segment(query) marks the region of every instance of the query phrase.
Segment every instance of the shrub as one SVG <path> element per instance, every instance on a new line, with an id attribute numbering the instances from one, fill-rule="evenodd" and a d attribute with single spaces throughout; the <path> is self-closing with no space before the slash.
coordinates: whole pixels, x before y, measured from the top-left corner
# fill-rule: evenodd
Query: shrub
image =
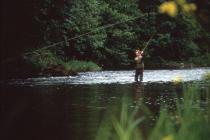
<path id="1" fill-rule="evenodd" d="M 102 69 L 96 64 L 90 61 L 89 62 L 87 61 L 80 61 L 76 60 L 72 60 L 70 61 L 69 61 L 65 63 L 64 62 L 64 66 L 65 66 L 67 70 L 77 71 L 78 72 L 93 71 L 98 71 Z"/>
<path id="2" fill-rule="evenodd" d="M 96 64 L 90 61 L 83 61 L 73 60 L 66 62 L 65 62 L 50 51 L 48 50 L 37 50 L 39 51 L 35 51 L 29 56 L 25 58 L 32 64 L 32 67 L 37 68 L 41 70 L 43 70 L 49 68 L 51 66 L 58 66 L 58 65 L 62 67 L 64 71 L 82 72 L 89 71 L 97 71 L 102 69 Z"/>
<path id="3" fill-rule="evenodd" d="M 49 65 L 56 65 L 64 63 L 61 61 L 63 60 L 58 59 L 51 51 L 44 49 L 46 50 L 40 50 L 32 52 L 32 54 L 28 57 L 27 58 L 32 64 L 32 66 L 36 67 L 34 68 L 44 69 L 48 68 Z"/>
<path id="4" fill-rule="evenodd" d="M 194 57 L 190 58 L 191 60 L 190 61 L 196 65 L 199 66 L 206 66 L 204 67 L 210 66 L 210 54 L 206 55 L 205 55 L 198 57 Z"/>

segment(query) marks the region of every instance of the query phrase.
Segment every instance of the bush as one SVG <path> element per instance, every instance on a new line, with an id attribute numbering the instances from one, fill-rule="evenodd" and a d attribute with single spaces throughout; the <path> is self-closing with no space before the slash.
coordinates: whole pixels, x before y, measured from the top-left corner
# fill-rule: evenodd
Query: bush
<path id="1" fill-rule="evenodd" d="M 69 61 L 65 63 L 64 64 L 65 68 L 68 70 L 70 70 L 78 72 L 93 71 L 98 71 L 102 69 L 96 64 L 90 61 L 89 62 L 87 61 L 80 61 L 76 60 L 72 60 L 70 61 Z"/>
<path id="2" fill-rule="evenodd" d="M 30 62 L 31 64 L 32 62 L 32 66 L 34 66 L 36 68 L 42 69 L 42 70 L 47 68 L 51 65 L 56 65 L 64 63 L 61 61 L 63 60 L 58 59 L 51 51 L 47 50 L 40 50 L 32 52 L 32 54 L 28 57 L 27 58 Z"/>
<path id="3" fill-rule="evenodd" d="M 42 71 L 47 69 L 51 69 L 52 72 L 54 68 L 55 69 L 62 69 L 63 73 L 64 71 L 69 72 L 69 71 L 76 72 L 94 71 L 102 70 L 101 69 L 97 64 L 96 64 L 92 62 L 73 60 L 66 62 L 59 58 L 54 54 L 51 51 L 47 50 L 39 50 L 34 52 L 29 56 L 25 58 L 32 64 L 32 67 L 36 68 L 34 69 L 39 69 Z"/>
<path id="4" fill-rule="evenodd" d="M 199 66 L 206 66 L 204 67 L 210 66 L 210 54 L 201 56 L 197 57 L 194 57 L 190 58 L 190 61 L 196 65 Z"/>

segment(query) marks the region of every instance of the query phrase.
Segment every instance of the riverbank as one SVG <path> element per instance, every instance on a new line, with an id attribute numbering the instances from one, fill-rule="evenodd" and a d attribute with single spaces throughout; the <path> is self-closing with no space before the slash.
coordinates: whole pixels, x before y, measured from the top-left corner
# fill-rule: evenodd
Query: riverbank
<path id="1" fill-rule="evenodd" d="M 129 64 L 125 66 L 122 66 L 119 68 L 113 66 L 112 68 L 107 68 L 106 66 L 102 68 L 97 64 L 91 61 L 71 60 L 64 60 L 60 58 L 48 50 L 42 50 L 34 52 L 27 56 L 21 56 L 11 62 L 1 63 L 1 77 L 0 79 L 7 79 L 36 77 L 40 77 L 63 76 L 74 76 L 78 75 L 79 72 L 85 72 L 105 70 L 130 70 L 135 68 L 135 64 Z M 146 60 L 145 63 L 145 70 L 166 69 L 164 70 L 170 69 L 168 70 L 175 69 L 189 69 L 201 67 L 210 67 L 210 63 L 208 63 L 210 57 L 205 57 L 206 59 L 205 61 L 203 56 L 202 58 L 193 59 L 190 61 L 167 61 L 162 59 L 158 60 Z"/>
<path id="2" fill-rule="evenodd" d="M 74 76 L 78 75 L 78 72 L 95 71 L 100 71 L 101 69 L 97 64 L 91 61 L 70 60 L 66 61 L 63 60 L 56 56 L 52 53 L 49 51 L 43 51 L 35 52 L 29 56 L 21 56 L 17 58 L 17 59 L 10 62 L 5 63 L 1 63 L 1 79 L 9 79 L 20 78 L 37 77 L 41 77 L 60 76 Z"/>
<path id="3" fill-rule="evenodd" d="M 170 62 L 166 62 L 152 63 L 154 62 L 145 63 L 145 68 L 148 69 L 189 69 L 194 68 L 203 67 L 205 66 L 199 66 L 193 63 L 185 62 L 180 62 L 172 61 L 168 61 Z"/>
<path id="4" fill-rule="evenodd" d="M 206 67 L 210 67 L 210 63 L 207 62 L 205 63 L 202 62 L 205 60 L 200 59 L 196 61 L 191 62 L 193 61 L 154 61 L 156 62 L 151 61 L 145 62 L 145 68 L 148 69 L 188 69 L 197 68 Z M 210 60 L 208 60 L 209 62 L 210 62 Z M 206 59 L 205 61 L 207 61 Z"/>
<path id="5" fill-rule="evenodd" d="M 101 71 L 102 69 L 98 65 L 92 62 L 74 60 L 66 62 L 55 64 L 50 64 L 43 68 L 44 67 L 35 67 L 31 62 L 20 60 L 10 65 L 6 65 L 2 68 L 1 66 L 1 79 L 15 79 L 19 78 L 23 79 L 27 78 L 50 77 L 55 76 L 53 77 L 60 76 L 76 76 L 81 72 Z M 198 67 L 192 64 L 181 63 L 175 62 L 171 63 L 159 64 L 151 64 L 145 63 L 145 67 L 144 76 L 146 79 L 147 75 L 147 70 L 151 71 L 152 70 L 161 70 L 156 72 L 160 73 L 159 74 L 163 72 L 165 70 L 176 70 L 181 70 L 180 72 L 184 72 L 183 70 L 188 70 L 193 71 L 193 69 L 198 68 L 204 69 L 202 67 Z M 113 71 L 113 69 L 108 69 L 112 71 L 117 75 L 122 73 L 125 71 L 122 69 L 118 69 Z M 102 74 L 108 75 L 104 77 L 106 79 L 110 77 L 106 70 L 106 68 Z M 132 71 L 134 70 L 134 66 L 130 66 L 128 69 Z M 133 79 L 132 72 L 128 75 L 130 75 L 130 80 L 133 81 Z M 126 75 L 122 74 L 123 75 L 119 76 L 118 80 L 122 78 Z M 176 72 L 177 71 L 172 71 L 171 76 L 175 74 Z M 92 77 L 97 79 L 97 74 L 96 77 Z M 126 81 L 124 80 L 122 79 L 122 81 Z"/>
<path id="6" fill-rule="evenodd" d="M 185 60 L 186 59 L 180 60 L 167 60 L 160 57 L 156 57 L 151 59 L 145 59 L 145 68 L 148 69 L 186 69 L 197 68 L 206 67 L 210 67 L 210 53 L 209 55 L 208 53 L 198 57 L 192 57 Z"/>

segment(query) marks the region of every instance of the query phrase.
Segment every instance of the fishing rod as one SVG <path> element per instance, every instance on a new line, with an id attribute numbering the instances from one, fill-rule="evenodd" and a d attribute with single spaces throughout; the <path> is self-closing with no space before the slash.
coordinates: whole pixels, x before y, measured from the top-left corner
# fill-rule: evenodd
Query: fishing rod
<path id="1" fill-rule="evenodd" d="M 155 33 L 153 34 L 152 35 L 148 41 L 147 40 L 146 46 L 141 50 L 143 51 L 147 48 L 152 38 L 154 37 Z"/>

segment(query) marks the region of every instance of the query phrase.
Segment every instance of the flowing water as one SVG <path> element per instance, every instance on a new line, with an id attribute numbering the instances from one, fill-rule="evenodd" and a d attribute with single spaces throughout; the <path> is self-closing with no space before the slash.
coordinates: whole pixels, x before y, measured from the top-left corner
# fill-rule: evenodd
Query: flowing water
<path id="1" fill-rule="evenodd" d="M 23 140 L 85 140 L 93 140 L 104 114 L 112 104 L 120 101 L 125 94 L 129 95 L 132 99 L 134 103 L 140 99 L 144 99 L 144 102 L 153 113 L 158 112 L 160 104 L 163 103 L 171 104 L 173 109 L 174 101 L 178 98 L 182 101 L 182 87 L 180 86 L 174 85 L 172 81 L 177 79 L 177 77 L 186 83 L 199 82 L 201 79 L 203 74 L 210 72 L 210 68 L 204 68 L 200 69 L 176 70 L 145 70 L 144 75 L 144 79 L 142 83 L 138 83 L 134 82 L 134 71 L 111 71 L 91 72 L 81 73 L 77 76 L 73 77 L 47 77 L 39 78 L 17 79 L 13 79 L 5 81 L 0 81 L 1 92 L 0 95 L 0 109 L 1 113 L 0 126 L 1 130 L 0 139 L 5 140 L 14 140 L 18 139 Z M 210 87 L 210 85 L 201 85 L 201 87 Z M 151 127 L 153 124 L 151 121 Z"/>
<path id="2" fill-rule="evenodd" d="M 100 72 L 89 72 L 81 73 L 77 76 L 55 77 L 32 78 L 24 79 L 18 79 L 6 81 L 2 81 L 3 83 L 7 83 L 13 85 L 33 86 L 42 85 L 67 85 L 72 84 L 70 85 L 89 84 L 87 85 L 94 84 L 115 84 L 113 83 L 120 84 L 130 84 L 134 82 L 134 71 L 102 71 Z M 199 80 L 201 79 L 203 74 L 210 72 L 210 68 L 199 68 L 197 69 L 173 70 L 145 70 L 144 73 L 144 78 L 143 82 L 149 83 L 150 82 L 170 82 L 174 80 L 178 77 L 179 77 L 184 81 L 194 81 Z"/>

